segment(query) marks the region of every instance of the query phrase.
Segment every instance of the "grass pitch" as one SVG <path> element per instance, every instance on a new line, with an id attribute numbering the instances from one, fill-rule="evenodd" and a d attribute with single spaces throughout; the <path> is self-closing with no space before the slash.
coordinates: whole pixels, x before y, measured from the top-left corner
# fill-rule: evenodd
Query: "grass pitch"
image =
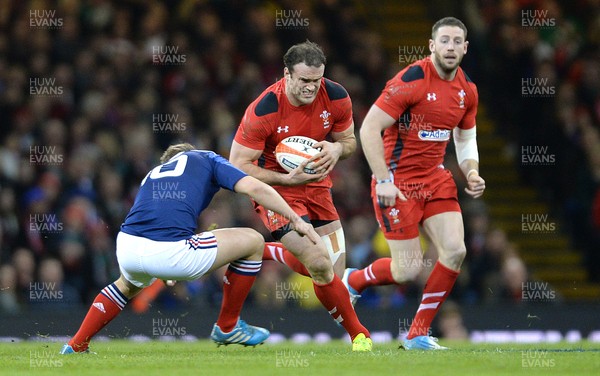
<path id="1" fill-rule="evenodd" d="M 441 341 L 442 345 L 452 347 L 447 351 L 424 352 L 398 350 L 398 343 L 375 344 L 373 353 L 351 353 L 351 344 L 336 340 L 326 344 L 309 343 L 300 345 L 289 342 L 262 345 L 255 348 L 236 346 L 218 347 L 207 340 L 192 342 L 164 342 L 154 341 L 142 343 L 120 340 L 106 342 L 92 342 L 92 349 L 97 354 L 76 354 L 65 356 L 57 355 L 63 343 L 49 342 L 0 343 L 0 374 L 11 375 L 144 375 L 245 375 L 362 375 L 520 375 L 597 375 L 600 369 L 600 344 L 587 342 L 547 344 L 500 344 L 496 345 Z"/>

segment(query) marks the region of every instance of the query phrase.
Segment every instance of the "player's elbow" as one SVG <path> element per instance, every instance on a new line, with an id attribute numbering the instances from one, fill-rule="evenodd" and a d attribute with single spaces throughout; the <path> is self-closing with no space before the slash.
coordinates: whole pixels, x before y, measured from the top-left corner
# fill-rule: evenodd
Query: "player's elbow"
<path id="1" fill-rule="evenodd" d="M 239 169 L 249 175 L 252 175 L 252 168 L 254 165 L 252 162 L 241 158 L 231 158 L 230 160 L 231 164 Z"/>
<path id="2" fill-rule="evenodd" d="M 239 192 L 246 194 L 259 204 L 264 205 L 272 198 L 275 191 L 270 186 L 255 178 L 250 176 L 246 176 L 241 180 L 245 180 L 244 182 L 243 191 Z"/>
<path id="3" fill-rule="evenodd" d="M 352 137 L 352 138 L 350 142 L 350 150 L 352 153 L 356 151 L 357 147 L 357 142 L 356 137 Z"/>
<path id="4" fill-rule="evenodd" d="M 229 158 L 230 163 L 243 171 L 247 172 L 248 166 L 249 164 L 252 165 L 253 161 L 251 157 L 246 154 L 248 154 L 245 150 L 243 146 L 234 141 L 231 148 Z"/>
<path id="5" fill-rule="evenodd" d="M 373 138 L 374 137 L 380 136 L 380 131 L 378 131 L 376 127 L 374 127 L 372 123 L 367 121 L 363 122 L 362 126 L 359 131 L 359 135 L 361 143 L 364 145 L 370 143 L 370 142 Z"/>
<path id="6" fill-rule="evenodd" d="M 245 176 L 236 183 L 234 187 L 234 192 L 245 194 L 251 197 L 255 197 L 266 190 L 265 184 L 261 182 L 257 179 L 250 176 Z"/>
<path id="7" fill-rule="evenodd" d="M 238 168 L 243 169 L 240 167 L 242 167 L 244 163 L 242 158 L 237 154 L 232 152 L 229 157 L 229 160 L 231 164 Z"/>
<path id="8" fill-rule="evenodd" d="M 350 156 L 356 151 L 357 147 L 356 137 L 352 137 L 346 140 L 343 145 L 343 149 L 342 153 L 341 158 L 342 159 L 348 158 Z"/>
<path id="9" fill-rule="evenodd" d="M 363 141 L 364 143 L 364 139 L 366 136 L 367 131 L 368 133 L 367 127 L 365 123 L 364 122 L 362 126 L 359 130 L 359 137 L 362 143 Z"/>

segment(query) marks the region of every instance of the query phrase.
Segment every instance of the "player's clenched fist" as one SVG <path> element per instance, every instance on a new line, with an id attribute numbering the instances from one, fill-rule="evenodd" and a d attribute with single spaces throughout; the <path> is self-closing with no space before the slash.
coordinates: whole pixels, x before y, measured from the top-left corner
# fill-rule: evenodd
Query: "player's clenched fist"
<path id="1" fill-rule="evenodd" d="M 474 198 L 478 198 L 482 196 L 484 192 L 485 188 L 485 180 L 479 176 L 478 172 L 473 172 L 468 175 L 467 181 L 467 187 L 465 188 L 465 192 Z"/>
<path id="2" fill-rule="evenodd" d="M 407 201 L 406 197 L 403 194 L 393 182 L 388 182 L 386 183 L 381 183 L 376 185 L 376 193 L 378 202 L 381 207 L 385 207 L 394 206 L 397 199 L 399 199 L 402 201 Z"/>

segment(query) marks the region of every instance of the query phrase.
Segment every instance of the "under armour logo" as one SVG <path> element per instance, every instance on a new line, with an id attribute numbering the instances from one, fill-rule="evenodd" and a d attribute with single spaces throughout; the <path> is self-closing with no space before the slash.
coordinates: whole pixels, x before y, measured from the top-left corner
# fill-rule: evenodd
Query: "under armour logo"
<path id="1" fill-rule="evenodd" d="M 438 98 L 436 98 L 436 94 L 434 93 L 427 93 L 427 100 L 430 101 L 434 101 Z"/>
<path id="2" fill-rule="evenodd" d="M 289 126 L 281 127 L 280 125 L 277 129 L 277 133 L 283 133 L 281 132 L 288 133 L 289 131 Z"/>

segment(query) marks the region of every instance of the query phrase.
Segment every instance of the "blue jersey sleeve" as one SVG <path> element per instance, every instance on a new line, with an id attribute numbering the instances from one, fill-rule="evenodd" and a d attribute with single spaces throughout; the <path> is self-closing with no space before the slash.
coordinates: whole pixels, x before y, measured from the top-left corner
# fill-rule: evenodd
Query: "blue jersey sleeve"
<path id="1" fill-rule="evenodd" d="M 242 171 L 234 166 L 226 159 L 218 154 L 214 153 L 212 157 L 214 164 L 214 176 L 218 185 L 223 188 L 233 191 L 236 183 L 241 179 L 248 175 Z"/>

